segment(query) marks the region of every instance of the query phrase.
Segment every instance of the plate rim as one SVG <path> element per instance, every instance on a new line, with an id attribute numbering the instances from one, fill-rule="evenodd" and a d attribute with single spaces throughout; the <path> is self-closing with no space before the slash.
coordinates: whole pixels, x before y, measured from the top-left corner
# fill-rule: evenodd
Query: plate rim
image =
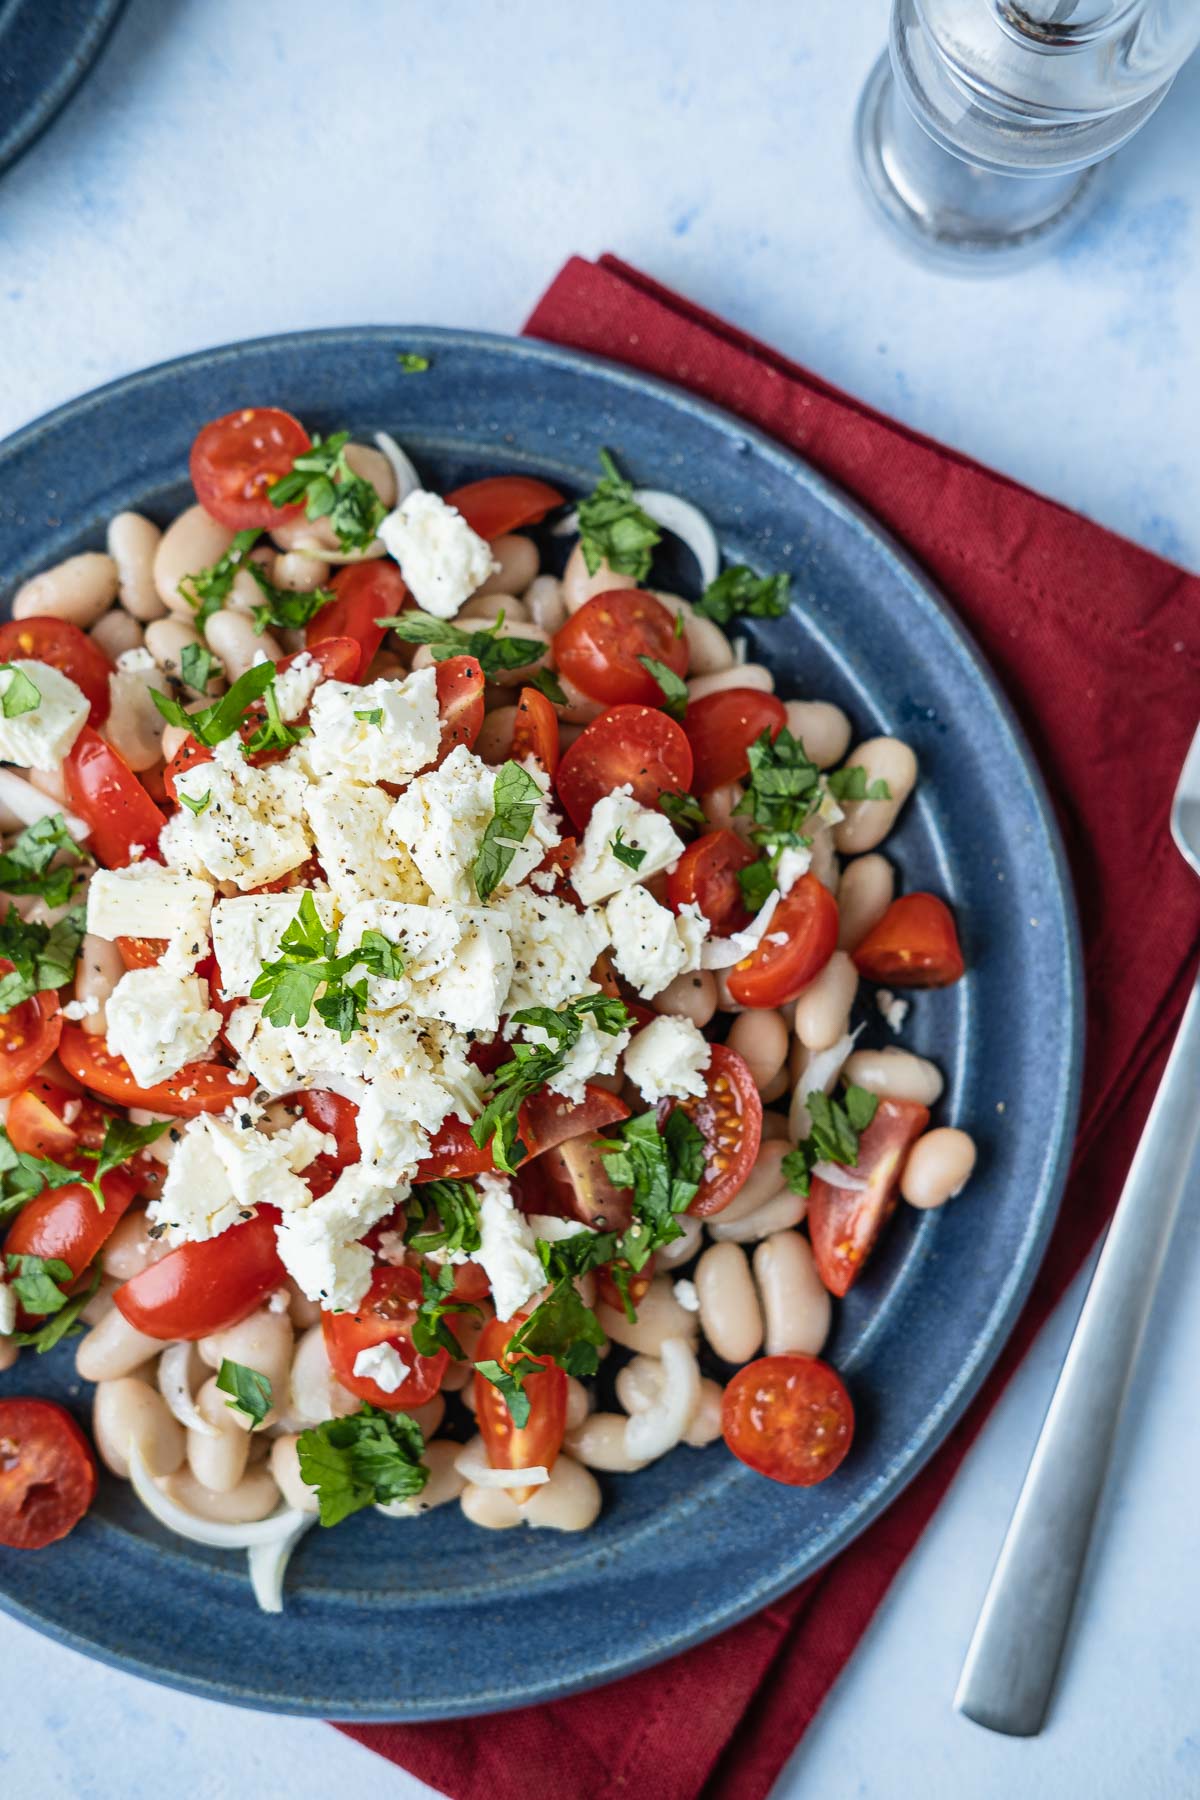
<path id="1" fill-rule="evenodd" d="M 470 347 L 554 365 L 686 411 L 700 421 L 751 445 L 893 565 L 914 603 L 932 615 L 957 644 L 998 715 L 1029 786 L 1067 954 L 1062 976 L 1069 1004 L 1067 1038 L 1051 1131 L 1041 1209 L 1019 1266 L 997 1293 L 997 1303 L 933 1413 L 927 1414 L 920 1449 L 878 1477 L 886 1487 L 825 1540 L 814 1562 L 756 1587 L 631 1656 L 619 1647 L 585 1675 L 555 1679 L 552 1674 L 450 1707 L 337 1710 L 337 1723 L 395 1723 L 484 1716 L 591 1690 L 658 1664 L 732 1628 L 829 1564 L 885 1512 L 926 1467 L 977 1396 L 1009 1339 L 1037 1276 L 1058 1214 L 1075 1140 L 1081 1098 L 1085 1012 L 1083 957 L 1077 904 L 1063 839 L 1044 777 L 1009 698 L 971 632 L 912 554 L 865 508 L 802 456 L 750 422 L 674 383 L 597 355 L 536 338 L 439 326 L 371 323 L 272 333 L 204 348 L 134 370 L 75 396 L 18 428 L 0 443 L 0 468 L 57 425 L 168 376 L 221 363 L 248 352 L 400 341 L 425 349 Z M 126 1651 L 111 1649 L 38 1614 L 0 1589 L 0 1611 L 110 1667 L 207 1699 L 292 1716 L 333 1718 L 332 1709 L 305 1699 L 243 1690 L 212 1679 L 159 1668 Z"/>
<path id="2" fill-rule="evenodd" d="M 93 69 L 125 9 L 127 0 L 93 0 L 90 17 L 69 34 L 70 42 L 53 77 L 39 86 L 17 113 L 7 131 L 0 134 L 0 176 L 13 167 L 48 130 Z M 33 0 L 32 10 L 37 9 L 40 0 Z M 19 13 L 15 23 L 23 23 Z"/>

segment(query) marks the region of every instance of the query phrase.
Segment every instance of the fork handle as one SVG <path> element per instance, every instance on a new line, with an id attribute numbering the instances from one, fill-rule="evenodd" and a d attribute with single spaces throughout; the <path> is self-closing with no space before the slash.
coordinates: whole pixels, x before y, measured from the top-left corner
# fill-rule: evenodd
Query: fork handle
<path id="1" fill-rule="evenodd" d="M 1198 976 L 1111 1224 L 973 1635 L 955 1697 L 955 1708 L 988 1729 L 1016 1736 L 1036 1736 L 1044 1721 L 1110 1460 L 1116 1430 L 1200 1129 L 1200 980 Z"/>

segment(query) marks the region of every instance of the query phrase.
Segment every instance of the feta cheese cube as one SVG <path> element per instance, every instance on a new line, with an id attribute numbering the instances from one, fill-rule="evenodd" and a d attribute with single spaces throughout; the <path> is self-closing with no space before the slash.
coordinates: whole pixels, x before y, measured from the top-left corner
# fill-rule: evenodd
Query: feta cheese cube
<path id="1" fill-rule="evenodd" d="M 110 1052 L 125 1058 L 136 1082 L 146 1089 L 177 1073 L 184 1065 L 206 1055 L 222 1023 L 220 1015 L 209 1007 L 208 982 L 192 974 L 184 963 L 168 957 L 155 966 L 131 970 L 121 977 L 106 1004 L 107 1041 Z"/>
<path id="2" fill-rule="evenodd" d="M 493 816 L 494 770 L 460 743 L 438 768 L 414 779 L 395 803 L 388 821 L 390 829 L 407 848 L 425 881 L 438 899 L 465 906 L 477 900 L 472 871 L 484 833 Z M 518 886 L 542 860 L 546 850 L 561 841 L 550 807 L 544 800 L 537 805 L 531 825 L 496 891 L 502 893 Z M 543 774 L 539 785 L 549 785 Z"/>
<path id="3" fill-rule="evenodd" d="M 435 494 L 416 489 L 383 521 L 378 535 L 400 566 L 404 578 L 420 607 L 438 618 L 449 619 L 496 568 L 488 542 L 476 534 L 454 507 Z"/>
<path id="4" fill-rule="evenodd" d="M 339 909 L 344 911 L 361 901 L 384 899 L 424 903 L 430 891 L 405 847 L 393 834 L 388 823 L 394 801 L 380 788 L 359 786 L 329 780 L 310 787 L 305 797 L 305 809 L 315 840 L 316 849 Z"/>
<path id="5" fill-rule="evenodd" d="M 169 865 L 214 881 L 232 881 L 240 890 L 263 886 L 302 864 L 309 856 L 310 840 L 306 829 L 303 803 L 308 784 L 302 770 L 289 760 L 255 769 L 244 757 L 236 735 L 216 746 L 213 762 L 194 765 L 176 777 L 176 788 L 194 802 L 206 802 L 198 813 L 183 805 L 162 830 L 158 846 Z"/>
<path id="6" fill-rule="evenodd" d="M 365 686 L 326 680 L 314 694 L 308 722 L 313 735 L 303 745 L 304 756 L 316 777 L 363 783 L 380 782 L 405 783 L 434 760 L 439 748 L 441 729 L 434 668 L 415 671 L 401 681 L 381 679 Z"/>
<path id="7" fill-rule="evenodd" d="M 497 1176 L 485 1173 L 476 1180 L 480 1198 L 479 1214 L 481 1243 L 475 1258 L 489 1276 L 497 1319 L 510 1320 L 523 1305 L 546 1285 L 546 1274 L 536 1253 L 534 1234 L 523 1214 L 515 1207 L 508 1182 Z"/>
<path id="8" fill-rule="evenodd" d="M 411 1366 L 395 1343 L 384 1342 L 370 1345 L 358 1353 L 353 1366 L 353 1373 L 357 1378 L 373 1380 L 384 1392 L 391 1394 L 398 1391 L 411 1372 Z"/>
<path id="9" fill-rule="evenodd" d="M 91 878 L 87 900 L 87 931 L 108 941 L 124 935 L 168 940 L 182 955 L 195 962 L 204 954 L 208 939 L 210 914 L 214 897 L 212 883 L 144 860 L 116 870 L 97 869 Z"/>
<path id="10" fill-rule="evenodd" d="M 211 926 L 214 954 L 221 973 L 221 994 L 227 999 L 247 997 L 265 962 L 278 958 L 281 937 L 297 916 L 305 892 L 311 892 L 320 917 L 328 925 L 332 924 L 332 899 L 325 890 L 294 888 L 282 892 L 239 896 L 218 900 L 212 909 Z"/>
<path id="11" fill-rule="evenodd" d="M 314 692 L 324 678 L 321 664 L 306 651 L 296 655 L 289 668 L 277 673 L 275 679 L 275 694 L 281 717 L 287 723 L 292 723 L 303 714 Z M 264 655 L 256 657 L 256 662 L 268 660 Z"/>
<path id="12" fill-rule="evenodd" d="M 581 900 L 590 905 L 675 865 L 685 847 L 662 812 L 644 807 L 632 798 L 632 787 L 625 784 L 599 800 L 593 810 L 569 878 Z M 643 855 L 637 867 L 631 867 L 614 854 L 613 845 L 619 832 L 622 846 Z"/>
<path id="13" fill-rule="evenodd" d="M 711 1061 L 711 1047 L 699 1029 L 687 1018 L 665 1015 L 650 1023 L 635 1035 L 625 1055 L 624 1072 L 651 1106 L 665 1097 L 703 1096 L 706 1085 L 702 1074 Z"/>
<path id="14" fill-rule="evenodd" d="M 370 1284 L 373 1253 L 358 1240 L 407 1197 L 407 1187 L 387 1187 L 359 1164 L 343 1169 L 330 1192 L 299 1210 L 285 1214 L 275 1233 L 282 1264 L 307 1297 L 329 1310 L 351 1310 L 362 1300 Z"/>
<path id="15" fill-rule="evenodd" d="M 445 1020 L 461 1032 L 495 1031 L 507 997 L 513 970 L 505 914 L 481 908 L 420 907 L 387 901 L 359 903 L 345 915 L 338 946 L 343 955 L 358 947 L 366 930 L 376 930 L 403 949 L 406 959 L 405 975 L 397 979 L 368 976 L 369 1003 L 376 1010 L 404 1004 L 421 1018 Z M 351 979 L 357 979 L 361 971 L 351 971 Z"/>
<path id="16" fill-rule="evenodd" d="M 510 1013 L 531 1005 L 547 1005 L 557 1010 L 568 1000 L 595 989 L 591 974 L 597 958 L 610 942 L 602 910 L 580 914 L 564 901 L 535 893 L 525 886 L 504 898 L 503 909 L 508 919 L 513 968 L 507 1009 Z"/>
<path id="17" fill-rule="evenodd" d="M 311 1203 L 311 1192 L 299 1174 L 321 1153 L 335 1149 L 335 1141 L 303 1119 L 270 1136 L 240 1121 L 202 1114 L 185 1125 L 167 1168 L 161 1196 L 150 1203 L 146 1213 L 153 1224 L 166 1226 L 166 1239 L 173 1244 L 210 1239 L 251 1215 L 257 1204 L 269 1204 L 286 1213 Z"/>
<path id="18" fill-rule="evenodd" d="M 88 717 L 89 702 L 76 684 L 60 671 L 42 662 L 21 658 L 0 666 L 0 697 L 7 693 L 17 670 L 37 689 L 38 701 L 30 710 L 9 716 L 0 711 L 0 760 L 47 772 L 58 770 Z"/>
<path id="19" fill-rule="evenodd" d="M 607 904 L 604 910 L 616 970 L 646 999 L 662 991 L 677 975 L 699 967 L 700 944 L 708 926 L 695 908 L 684 907 L 678 916 L 659 904 L 639 885 L 618 892 Z"/>

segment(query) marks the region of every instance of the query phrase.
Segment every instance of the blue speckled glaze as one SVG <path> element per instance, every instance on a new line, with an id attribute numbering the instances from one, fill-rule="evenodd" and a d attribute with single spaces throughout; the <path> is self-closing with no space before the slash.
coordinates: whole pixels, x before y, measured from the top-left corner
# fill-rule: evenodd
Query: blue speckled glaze
<path id="1" fill-rule="evenodd" d="M 970 976 L 953 990 L 916 996 L 903 1042 L 939 1061 L 948 1081 L 937 1117 L 969 1126 L 980 1146 L 980 1167 L 962 1203 L 928 1215 L 902 1209 L 862 1281 L 839 1307 L 828 1354 L 850 1381 L 859 1418 L 855 1448 L 834 1479 L 805 1492 L 759 1480 L 717 1447 L 679 1451 L 634 1478 L 606 1478 L 602 1520 L 586 1535 L 478 1532 L 453 1508 L 402 1524 L 363 1514 L 330 1533 L 311 1532 L 293 1560 L 283 1619 L 256 1612 L 241 1559 L 178 1542 L 147 1519 L 126 1485 L 106 1478 L 93 1513 L 65 1543 L 37 1556 L 0 1552 L 0 1603 L 68 1644 L 151 1678 L 239 1704 L 346 1719 L 428 1719 L 524 1705 L 608 1680 L 664 1658 L 754 1611 L 813 1571 L 875 1519 L 945 1437 L 994 1362 L 1036 1271 L 1061 1191 L 1075 1118 L 1080 1062 L 1081 986 L 1072 900 L 1041 781 L 1006 706 L 971 645 L 924 579 L 870 520 L 793 455 L 689 395 L 596 360 L 523 341 L 426 329 L 360 328 L 262 340 L 164 365 L 80 399 L 0 445 L 0 566 L 7 589 L 58 557 L 99 543 L 112 512 L 133 505 L 164 518 L 186 499 L 186 452 L 199 422 L 245 403 L 279 403 L 317 429 L 391 430 L 435 487 L 494 472 L 527 470 L 575 490 L 593 483 L 598 448 L 610 445 L 634 480 L 680 491 L 709 513 L 726 557 L 794 574 L 793 613 L 751 632 L 782 693 L 828 697 L 845 706 L 863 736 L 894 730 L 913 744 L 923 769 L 920 789 L 889 845 L 907 888 L 934 886 L 957 908 Z M 67 1346 L 40 1362 L 25 1356 L 0 1390 L 46 1393 L 88 1410 Z M 424 350 L 433 367 L 418 378 L 398 371 L 397 349 Z M 864 1043 L 886 1040 L 877 1015 L 866 1008 Z"/>
<path id="2" fill-rule="evenodd" d="M 0 172 L 16 161 L 47 128 L 91 68 L 125 4 L 125 0 L 0 0 Z"/>

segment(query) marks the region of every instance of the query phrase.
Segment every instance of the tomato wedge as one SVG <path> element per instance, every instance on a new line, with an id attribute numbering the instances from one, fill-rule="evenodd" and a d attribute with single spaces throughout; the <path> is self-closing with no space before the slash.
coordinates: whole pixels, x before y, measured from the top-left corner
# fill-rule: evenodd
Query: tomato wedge
<path id="1" fill-rule="evenodd" d="M 11 1144 L 18 1152 L 81 1166 L 71 1162 L 81 1147 L 100 1148 L 108 1115 L 95 1100 L 85 1095 L 74 1094 L 45 1076 L 38 1076 L 11 1100 L 5 1123 Z"/>
<path id="2" fill-rule="evenodd" d="M 113 665 L 97 644 L 75 625 L 54 617 L 31 617 L 0 623 L 0 663 L 23 659 L 40 661 L 57 669 L 77 685 L 89 702 L 88 724 L 96 728 L 107 719 L 110 708 L 109 678 L 113 671 Z"/>
<path id="3" fill-rule="evenodd" d="M 583 833 L 596 802 L 622 784 L 631 784 L 635 801 L 653 808 L 662 793 L 691 788 L 693 765 L 691 749 L 682 728 L 664 713 L 646 705 L 617 705 L 589 724 L 562 756 L 557 775 L 557 792 L 577 831 Z"/>
<path id="4" fill-rule="evenodd" d="M 417 1268 L 377 1265 L 367 1295 L 355 1312 L 323 1313 L 321 1323 L 328 1359 L 338 1381 L 357 1397 L 385 1410 L 399 1410 L 424 1404 L 438 1392 L 450 1359 L 447 1351 L 441 1348 L 432 1358 L 417 1354 L 411 1344 L 412 1324 L 422 1296 L 422 1280 Z M 360 1353 L 379 1344 L 391 1344 L 407 1367 L 407 1373 L 397 1389 L 390 1392 L 370 1377 L 355 1374 L 354 1365 Z"/>
<path id="5" fill-rule="evenodd" d="M 767 729 L 773 740 L 786 723 L 785 705 L 775 695 L 745 688 L 729 688 L 704 697 L 689 704 L 684 727 L 694 758 L 693 791 L 701 795 L 744 778 L 749 773 L 748 748 Z"/>
<path id="6" fill-rule="evenodd" d="M 854 1431 L 854 1411 L 849 1395 L 837 1372 L 819 1359 L 796 1352 L 760 1358 L 738 1370 L 725 1389 L 722 1406 L 722 1430 L 727 1445 L 735 1456 L 757 1472 L 785 1485 L 812 1487 L 831 1476 L 850 1450 Z"/>
<path id="7" fill-rule="evenodd" d="M 726 829 L 707 833 L 689 845 L 668 877 L 668 903 L 677 914 L 685 904 L 695 904 L 708 920 L 715 936 L 727 936 L 746 927 L 751 921 L 737 872 L 758 859 L 758 852 L 734 831 Z"/>
<path id="8" fill-rule="evenodd" d="M 639 658 L 646 657 L 660 662 L 681 678 L 688 672 L 687 638 L 676 635 L 674 615 L 653 595 L 634 589 L 598 593 L 577 610 L 555 634 L 553 644 L 555 664 L 565 678 L 589 698 L 609 704 L 632 702 L 661 707 L 664 697 L 661 686 Z"/>
<path id="9" fill-rule="evenodd" d="M 535 687 L 523 687 L 520 691 L 514 724 L 511 757 L 519 762 L 531 756 L 553 778 L 559 762 L 559 732 L 557 715 L 550 700 Z"/>
<path id="10" fill-rule="evenodd" d="M 484 675 L 478 660 L 470 655 L 447 658 L 436 666 L 436 691 L 442 722 L 441 739 L 434 767 L 444 761 L 454 747 L 461 743 L 470 748 L 476 741 L 484 719 Z"/>
<path id="11" fill-rule="evenodd" d="M 5 1254 L 32 1255 L 47 1259 L 56 1258 L 68 1264 L 75 1279 L 82 1275 L 96 1257 L 139 1191 L 139 1183 L 134 1176 L 118 1168 L 103 1177 L 100 1185 L 106 1201 L 102 1211 L 90 1190 L 78 1183 L 44 1191 L 20 1210 L 4 1241 Z"/>
<path id="12" fill-rule="evenodd" d="M 397 615 L 409 601 L 409 590 L 395 564 L 379 558 L 344 566 L 334 577 L 331 585 L 335 598 L 317 612 L 306 628 L 305 641 L 310 650 L 327 639 L 350 638 L 359 648 L 356 671 L 339 679 L 361 682 L 384 637 L 386 629 L 377 623 L 378 618 Z"/>
<path id="13" fill-rule="evenodd" d="M 158 858 L 157 844 L 165 819 L 125 760 L 90 726 L 84 726 L 62 766 L 69 806 L 88 823 L 91 833 L 90 849 L 107 868 L 124 868 L 135 859 L 133 852 L 138 845 L 147 857 Z"/>
<path id="14" fill-rule="evenodd" d="M 446 502 L 457 509 L 473 530 L 481 537 L 490 540 L 541 520 L 550 511 L 564 503 L 564 497 L 557 489 L 535 478 L 518 475 L 485 478 L 459 487 L 444 496 Z"/>
<path id="15" fill-rule="evenodd" d="M 722 1211 L 742 1187 L 754 1165 L 761 1142 L 762 1104 L 758 1089 L 743 1056 L 726 1046 L 714 1043 L 706 1076 L 705 1095 L 675 1103 L 687 1112 L 702 1133 L 705 1143 L 705 1163 L 703 1181 L 687 1212 L 704 1218 Z"/>
<path id="16" fill-rule="evenodd" d="M 631 1190 L 617 1187 L 610 1178 L 603 1154 L 604 1140 L 590 1133 L 586 1136 L 573 1136 L 548 1151 L 536 1165 L 536 1185 L 529 1210 L 545 1210 L 563 1217 L 577 1219 L 585 1226 L 602 1231 L 623 1231 L 632 1224 Z"/>
<path id="17" fill-rule="evenodd" d="M 230 529 L 269 528 L 302 515 L 303 504 L 275 508 L 266 495 L 270 485 L 291 471 L 295 458 L 310 447 L 309 435 L 293 416 L 275 407 L 241 409 L 205 424 L 193 442 L 189 460 L 190 476 L 200 503 L 211 516 Z"/>
<path id="18" fill-rule="evenodd" d="M 813 873 L 803 875 L 776 906 L 766 933 L 752 952 L 729 971 L 727 978 L 728 993 L 739 1004 L 751 1008 L 780 1006 L 797 997 L 825 967 L 837 946 L 839 918 L 837 902 Z M 785 940 L 782 944 L 772 941 L 781 934 Z"/>
<path id="19" fill-rule="evenodd" d="M 281 1215 L 273 1208 L 261 1206 L 256 1216 L 206 1241 L 181 1245 L 116 1289 L 113 1301 L 129 1324 L 153 1338 L 195 1340 L 236 1325 L 286 1280 L 286 1272 L 277 1252 L 275 1230 Z"/>
<path id="20" fill-rule="evenodd" d="M 0 1016 L 0 1098 L 18 1093 L 58 1048 L 64 1023 L 57 991 L 41 991 Z M 0 957 L 0 974 L 12 972 L 14 964 Z"/>
<path id="21" fill-rule="evenodd" d="M 238 1080 L 231 1069 L 216 1061 L 188 1063 L 167 1080 L 145 1089 L 136 1082 L 124 1058 L 111 1053 L 102 1035 L 86 1033 L 79 1025 L 68 1021 L 63 1027 L 58 1052 L 62 1064 L 73 1077 L 94 1094 L 127 1107 L 136 1107 L 182 1117 L 221 1111 L 254 1090 L 253 1079 Z"/>
<path id="22" fill-rule="evenodd" d="M 526 1164 L 570 1138 L 591 1134 L 629 1117 L 629 1108 L 622 1099 L 596 1084 L 586 1084 L 584 1100 L 576 1103 L 542 1089 L 522 1103 L 519 1115 L 519 1135 L 527 1150 Z M 439 1179 L 466 1178 L 495 1169 L 490 1144 L 481 1148 L 474 1143 L 468 1126 L 451 1115 L 443 1123 L 413 1177 L 415 1182 L 427 1182 Z"/>
<path id="23" fill-rule="evenodd" d="M 862 1191 L 833 1186 L 819 1177 L 812 1179 L 807 1218 L 816 1268 L 824 1285 L 834 1294 L 842 1297 L 857 1279 L 897 1201 L 899 1177 L 908 1147 L 927 1127 L 930 1111 L 915 1102 L 881 1099 L 872 1122 L 860 1136 L 857 1165 L 849 1172 L 867 1182 Z"/>
<path id="24" fill-rule="evenodd" d="M 945 902 L 933 894 L 918 892 L 895 900 L 853 953 L 853 959 L 860 973 L 873 982 L 904 987 L 931 988 L 952 985 L 964 975 L 964 963 L 953 915 Z"/>
<path id="25" fill-rule="evenodd" d="M 527 1377 L 522 1384 L 532 1409 L 524 1427 L 515 1426 L 503 1396 L 481 1373 L 474 1377 L 474 1396 L 477 1421 L 491 1467 L 501 1469 L 552 1468 L 561 1448 L 566 1429 L 567 1375 L 548 1357 L 538 1358 L 542 1370 Z M 491 1320 L 481 1335 L 475 1353 L 475 1362 L 494 1361 L 506 1368 L 508 1343 L 522 1321 L 519 1317 L 511 1321 Z M 527 1487 L 508 1491 L 518 1505 L 528 1499 L 536 1489 Z"/>
<path id="26" fill-rule="evenodd" d="M 82 1430 L 62 1407 L 44 1400 L 16 1397 L 0 1400 L 0 1545 L 13 1549 L 38 1550 L 64 1538 L 87 1512 L 97 1489 L 96 1462 Z"/>
<path id="27" fill-rule="evenodd" d="M 311 1125 L 335 1139 L 336 1149 L 333 1153 L 322 1153 L 302 1171 L 303 1179 L 316 1199 L 331 1189 L 342 1169 L 359 1161 L 361 1156 L 356 1124 L 358 1109 L 355 1103 L 330 1090 L 314 1089 L 290 1095 L 283 1104 L 296 1108 Z"/>

